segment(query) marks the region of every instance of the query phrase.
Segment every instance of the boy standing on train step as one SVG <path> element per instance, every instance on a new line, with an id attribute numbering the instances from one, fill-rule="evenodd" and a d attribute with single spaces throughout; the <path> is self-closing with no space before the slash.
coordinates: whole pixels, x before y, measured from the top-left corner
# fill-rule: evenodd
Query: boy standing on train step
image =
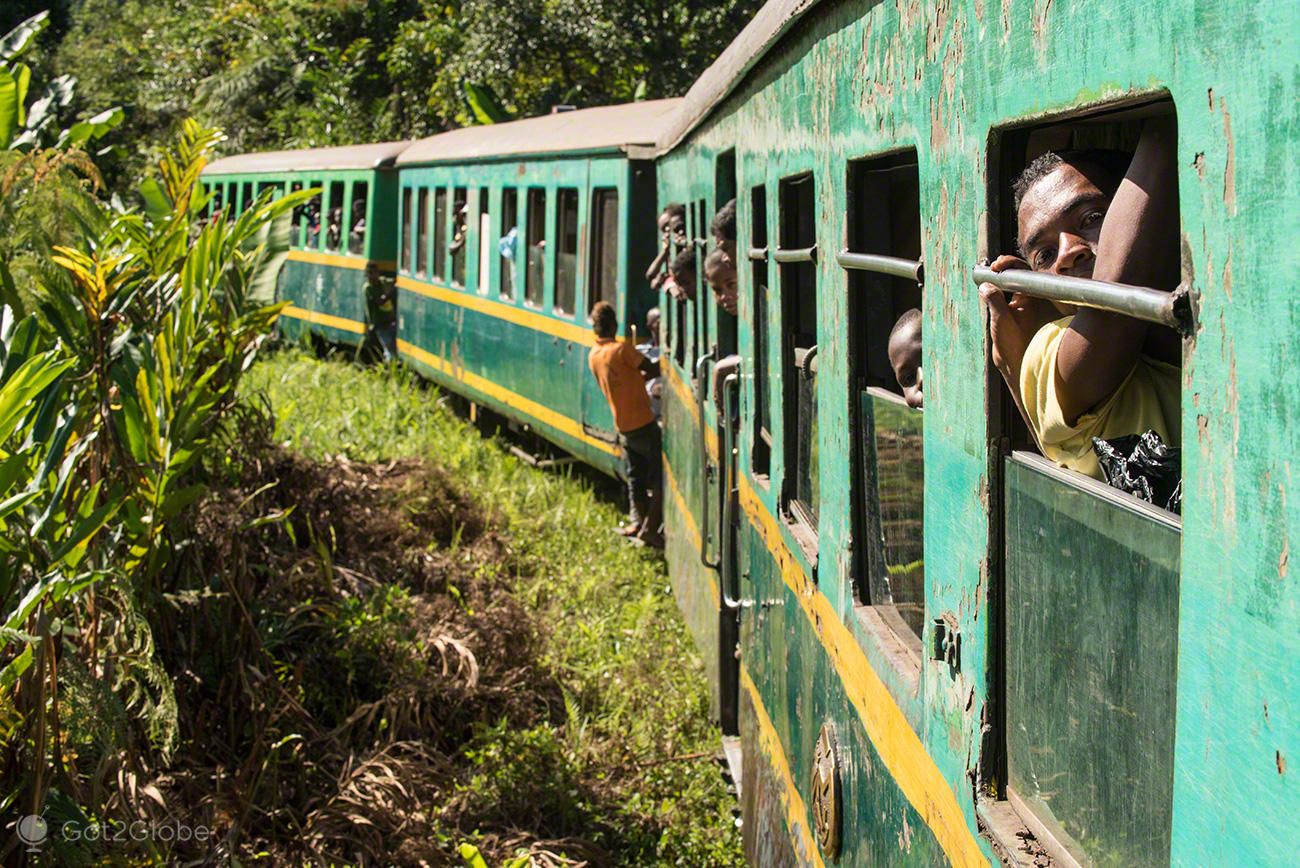
<path id="1" fill-rule="evenodd" d="M 617 314 L 612 305 L 602 300 L 592 308 L 591 319 L 596 340 L 589 354 L 589 366 L 610 406 L 627 464 L 627 482 L 630 505 L 630 521 L 619 532 L 649 546 L 661 549 L 663 542 L 660 527 L 662 520 L 662 478 L 661 435 L 645 387 L 646 380 L 658 376 L 658 364 L 647 360 L 630 341 L 620 341 L 617 337 Z"/>

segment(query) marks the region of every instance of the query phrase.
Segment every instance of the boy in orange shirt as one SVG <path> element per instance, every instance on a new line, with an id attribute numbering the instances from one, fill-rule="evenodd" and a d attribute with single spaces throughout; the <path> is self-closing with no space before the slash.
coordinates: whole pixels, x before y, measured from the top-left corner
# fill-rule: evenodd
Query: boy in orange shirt
<path id="1" fill-rule="evenodd" d="M 619 531 L 651 547 L 662 548 L 663 540 L 659 529 L 662 522 L 662 479 L 661 434 L 645 388 L 645 381 L 658 375 L 658 364 L 650 361 L 636 350 L 632 342 L 617 340 L 617 314 L 612 305 L 603 301 L 594 306 L 591 316 L 596 341 L 589 355 L 589 366 L 610 406 L 627 464 L 627 482 L 631 509 L 630 522 Z"/>

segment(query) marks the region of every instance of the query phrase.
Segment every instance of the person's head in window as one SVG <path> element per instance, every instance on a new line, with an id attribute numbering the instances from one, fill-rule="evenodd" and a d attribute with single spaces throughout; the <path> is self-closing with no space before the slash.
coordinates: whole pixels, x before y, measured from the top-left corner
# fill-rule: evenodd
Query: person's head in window
<path id="1" fill-rule="evenodd" d="M 658 346 L 660 342 L 660 329 L 661 315 L 658 307 L 654 307 L 649 310 L 646 315 L 646 325 L 651 345 Z"/>
<path id="2" fill-rule="evenodd" d="M 664 245 L 672 244 L 680 247 L 686 244 L 687 240 L 686 231 L 686 209 L 682 203 L 670 203 L 661 213 L 658 219 L 658 226 L 661 238 Z"/>
<path id="3" fill-rule="evenodd" d="M 1130 154 L 1114 151 L 1086 150 L 1045 153 L 1033 161 L 1013 184 L 1013 191 L 1017 215 L 1019 247 L 1024 260 L 1033 270 L 1091 279 L 1103 221 L 1131 158 Z"/>
<path id="4" fill-rule="evenodd" d="M 600 301 L 593 306 L 590 317 L 594 333 L 598 339 L 604 340 L 613 339 L 617 333 L 618 322 L 615 308 L 608 301 Z"/>
<path id="5" fill-rule="evenodd" d="M 668 290 L 675 297 L 693 300 L 695 296 L 695 287 L 697 268 L 695 250 L 688 246 L 676 256 L 670 265 L 669 271 L 672 283 Z"/>
<path id="6" fill-rule="evenodd" d="M 898 319 L 891 330 L 888 341 L 888 357 L 905 400 L 909 407 L 920 409 L 923 405 L 922 352 L 922 325 L 920 309 L 913 308 L 904 312 Z"/>
<path id="7" fill-rule="evenodd" d="M 736 255 L 736 201 L 732 199 L 722 206 L 712 219 L 710 226 L 710 230 L 718 249 L 722 250 L 734 263 Z"/>
<path id="8" fill-rule="evenodd" d="M 735 315 L 737 311 L 737 299 L 738 295 L 737 274 L 734 262 L 720 247 L 710 253 L 705 261 L 705 277 L 719 306 L 729 314 Z"/>

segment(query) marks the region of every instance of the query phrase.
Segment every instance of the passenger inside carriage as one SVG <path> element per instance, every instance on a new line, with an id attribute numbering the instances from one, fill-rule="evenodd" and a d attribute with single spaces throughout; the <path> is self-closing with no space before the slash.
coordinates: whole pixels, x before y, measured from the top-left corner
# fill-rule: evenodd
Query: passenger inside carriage
<path id="1" fill-rule="evenodd" d="M 980 296 L 989 309 L 993 359 L 1044 455 L 1064 466 L 1100 479 L 1102 474 L 1093 443 L 1153 431 L 1168 446 L 1180 445 L 1179 337 L 1169 329 L 1108 311 L 1057 304 L 1016 293 L 1010 297 L 988 282 L 980 287 Z M 1180 277 L 1175 122 L 1173 116 L 1147 119 L 1133 157 L 1111 151 L 1066 151 L 1046 153 L 1030 163 L 1014 184 L 1020 256 L 1001 255 L 991 266 L 996 272 L 1019 267 L 1063 275 L 1172 290 Z"/>
<path id="2" fill-rule="evenodd" d="M 710 224 L 710 230 L 718 250 L 722 251 L 732 263 L 732 269 L 734 274 L 736 259 L 736 203 L 734 198 L 723 205 L 714 216 Z"/>
<path id="3" fill-rule="evenodd" d="M 731 322 L 724 322 L 723 316 L 719 316 L 718 329 L 720 339 L 718 350 L 719 359 L 714 367 L 713 392 L 717 408 L 722 411 L 722 385 L 727 377 L 738 370 L 741 358 L 735 353 L 734 338 L 731 346 L 724 346 L 722 339 L 723 334 L 734 336 L 736 331 L 735 318 L 738 307 L 738 286 L 735 262 L 720 245 L 712 251 L 705 260 L 705 278 L 719 307 Z M 734 206 L 732 225 L 733 230 L 732 247 L 734 252 Z M 718 222 L 715 216 L 714 226 L 715 236 Z"/>
<path id="4" fill-rule="evenodd" d="M 637 343 L 636 348 L 644 357 L 654 364 L 658 364 L 661 356 L 660 339 L 660 330 L 661 316 L 659 307 L 649 309 L 646 315 L 647 341 Z M 645 389 L 650 401 L 652 411 L 657 421 L 661 416 L 660 400 L 662 395 L 662 378 L 657 374 L 645 382 Z"/>
<path id="5" fill-rule="evenodd" d="M 913 307 L 903 313 L 894 324 L 889 335 L 887 347 L 888 357 L 904 399 L 910 408 L 923 409 L 922 348 L 922 322 L 920 310 Z"/>
<path id="6" fill-rule="evenodd" d="M 661 243 L 660 251 L 647 269 L 646 276 L 653 290 L 658 291 L 669 277 L 668 266 L 672 258 L 673 244 L 680 246 L 685 244 L 685 207 L 680 203 L 670 203 L 659 215 L 657 222 Z"/>
<path id="7" fill-rule="evenodd" d="M 694 249 L 688 246 L 677 254 L 671 263 L 669 269 L 669 281 L 665 284 L 665 288 L 673 298 L 695 300 L 695 291 L 697 260 Z"/>
<path id="8" fill-rule="evenodd" d="M 663 539 L 660 527 L 662 523 L 661 432 L 653 413 L 645 387 L 645 380 L 658 376 L 659 366 L 642 355 L 630 342 L 617 339 L 618 322 L 615 308 L 608 301 L 601 301 L 592 307 L 591 319 L 596 341 L 589 354 L 589 366 L 610 406 L 625 458 L 630 509 L 629 522 L 618 530 L 620 534 L 652 547 L 662 548 Z"/>

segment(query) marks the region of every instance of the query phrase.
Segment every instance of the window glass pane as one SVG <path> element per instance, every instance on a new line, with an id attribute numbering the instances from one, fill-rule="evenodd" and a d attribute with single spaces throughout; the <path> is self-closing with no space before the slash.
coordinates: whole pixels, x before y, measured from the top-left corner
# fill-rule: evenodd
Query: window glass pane
<path id="1" fill-rule="evenodd" d="M 364 182 L 354 182 L 352 189 L 350 216 L 348 234 L 348 252 L 359 255 L 364 254 L 367 228 L 368 185 Z"/>
<path id="2" fill-rule="evenodd" d="M 343 182 L 330 182 L 328 190 L 328 209 L 326 235 L 326 250 L 338 252 L 341 248 L 343 226 L 344 192 L 345 186 Z"/>
<path id="3" fill-rule="evenodd" d="M 541 306 L 544 300 L 544 268 L 546 243 L 545 234 L 546 190 L 532 187 L 529 191 L 528 198 L 527 271 L 526 276 L 525 299 L 530 304 Z"/>
<path id="4" fill-rule="evenodd" d="M 1180 554 L 1180 531 L 1174 517 L 1137 506 L 1127 495 L 1093 493 L 1094 481 L 1070 484 L 1071 473 L 1018 457 L 1006 460 L 1006 713 L 1009 790 L 1083 865 L 1168 865 L 1171 827 Z"/>
<path id="5" fill-rule="evenodd" d="M 409 273 L 411 269 L 412 210 L 412 192 L 410 188 L 405 188 L 402 192 L 401 231 L 400 270 Z"/>
<path id="6" fill-rule="evenodd" d="M 491 222 L 489 210 L 490 196 L 490 189 L 485 187 L 479 190 L 478 199 L 479 214 L 477 235 L 478 257 L 477 292 L 485 294 L 489 291 L 492 256 L 492 252 L 490 244 L 491 234 Z"/>
<path id="7" fill-rule="evenodd" d="M 418 196 L 416 241 L 415 256 L 416 275 L 422 277 L 428 275 L 428 238 L 430 217 L 429 210 L 429 190 L 421 189 Z"/>
<path id="8" fill-rule="evenodd" d="M 518 193 L 516 189 L 509 188 L 502 191 L 501 239 L 499 243 L 500 263 L 500 293 L 502 298 L 510 300 L 514 298 L 515 277 L 519 246 L 518 205 Z"/>
<path id="9" fill-rule="evenodd" d="M 467 189 L 463 187 L 454 188 L 452 216 L 452 238 L 450 247 L 451 259 L 451 282 L 458 286 L 464 286 L 465 280 L 466 246 L 468 242 L 468 212 Z"/>
<path id="10" fill-rule="evenodd" d="M 871 387 L 859 393 L 860 445 L 864 478 L 861 490 L 865 492 L 867 594 L 869 603 L 881 610 L 882 617 L 913 649 L 919 651 L 924 621 L 924 549 L 923 526 L 924 504 L 923 426 L 922 410 L 908 407 L 898 396 L 885 389 Z"/>
<path id="11" fill-rule="evenodd" d="M 445 188 L 436 188 L 434 196 L 432 228 L 433 234 L 433 259 L 431 269 L 432 276 L 436 279 L 442 279 L 446 276 L 447 240 L 447 192 Z"/>
<path id="12" fill-rule="evenodd" d="M 619 221 L 619 198 L 617 188 L 593 190 L 592 205 L 592 219 L 594 223 L 590 261 L 590 272 L 589 283 L 592 288 L 588 309 L 603 300 L 615 305 L 617 301 Z"/>
<path id="13" fill-rule="evenodd" d="M 557 208 L 556 217 L 557 245 L 555 265 L 555 310 L 565 313 L 573 313 L 575 306 L 578 236 L 578 191 L 572 188 L 561 188 L 557 193 Z"/>

